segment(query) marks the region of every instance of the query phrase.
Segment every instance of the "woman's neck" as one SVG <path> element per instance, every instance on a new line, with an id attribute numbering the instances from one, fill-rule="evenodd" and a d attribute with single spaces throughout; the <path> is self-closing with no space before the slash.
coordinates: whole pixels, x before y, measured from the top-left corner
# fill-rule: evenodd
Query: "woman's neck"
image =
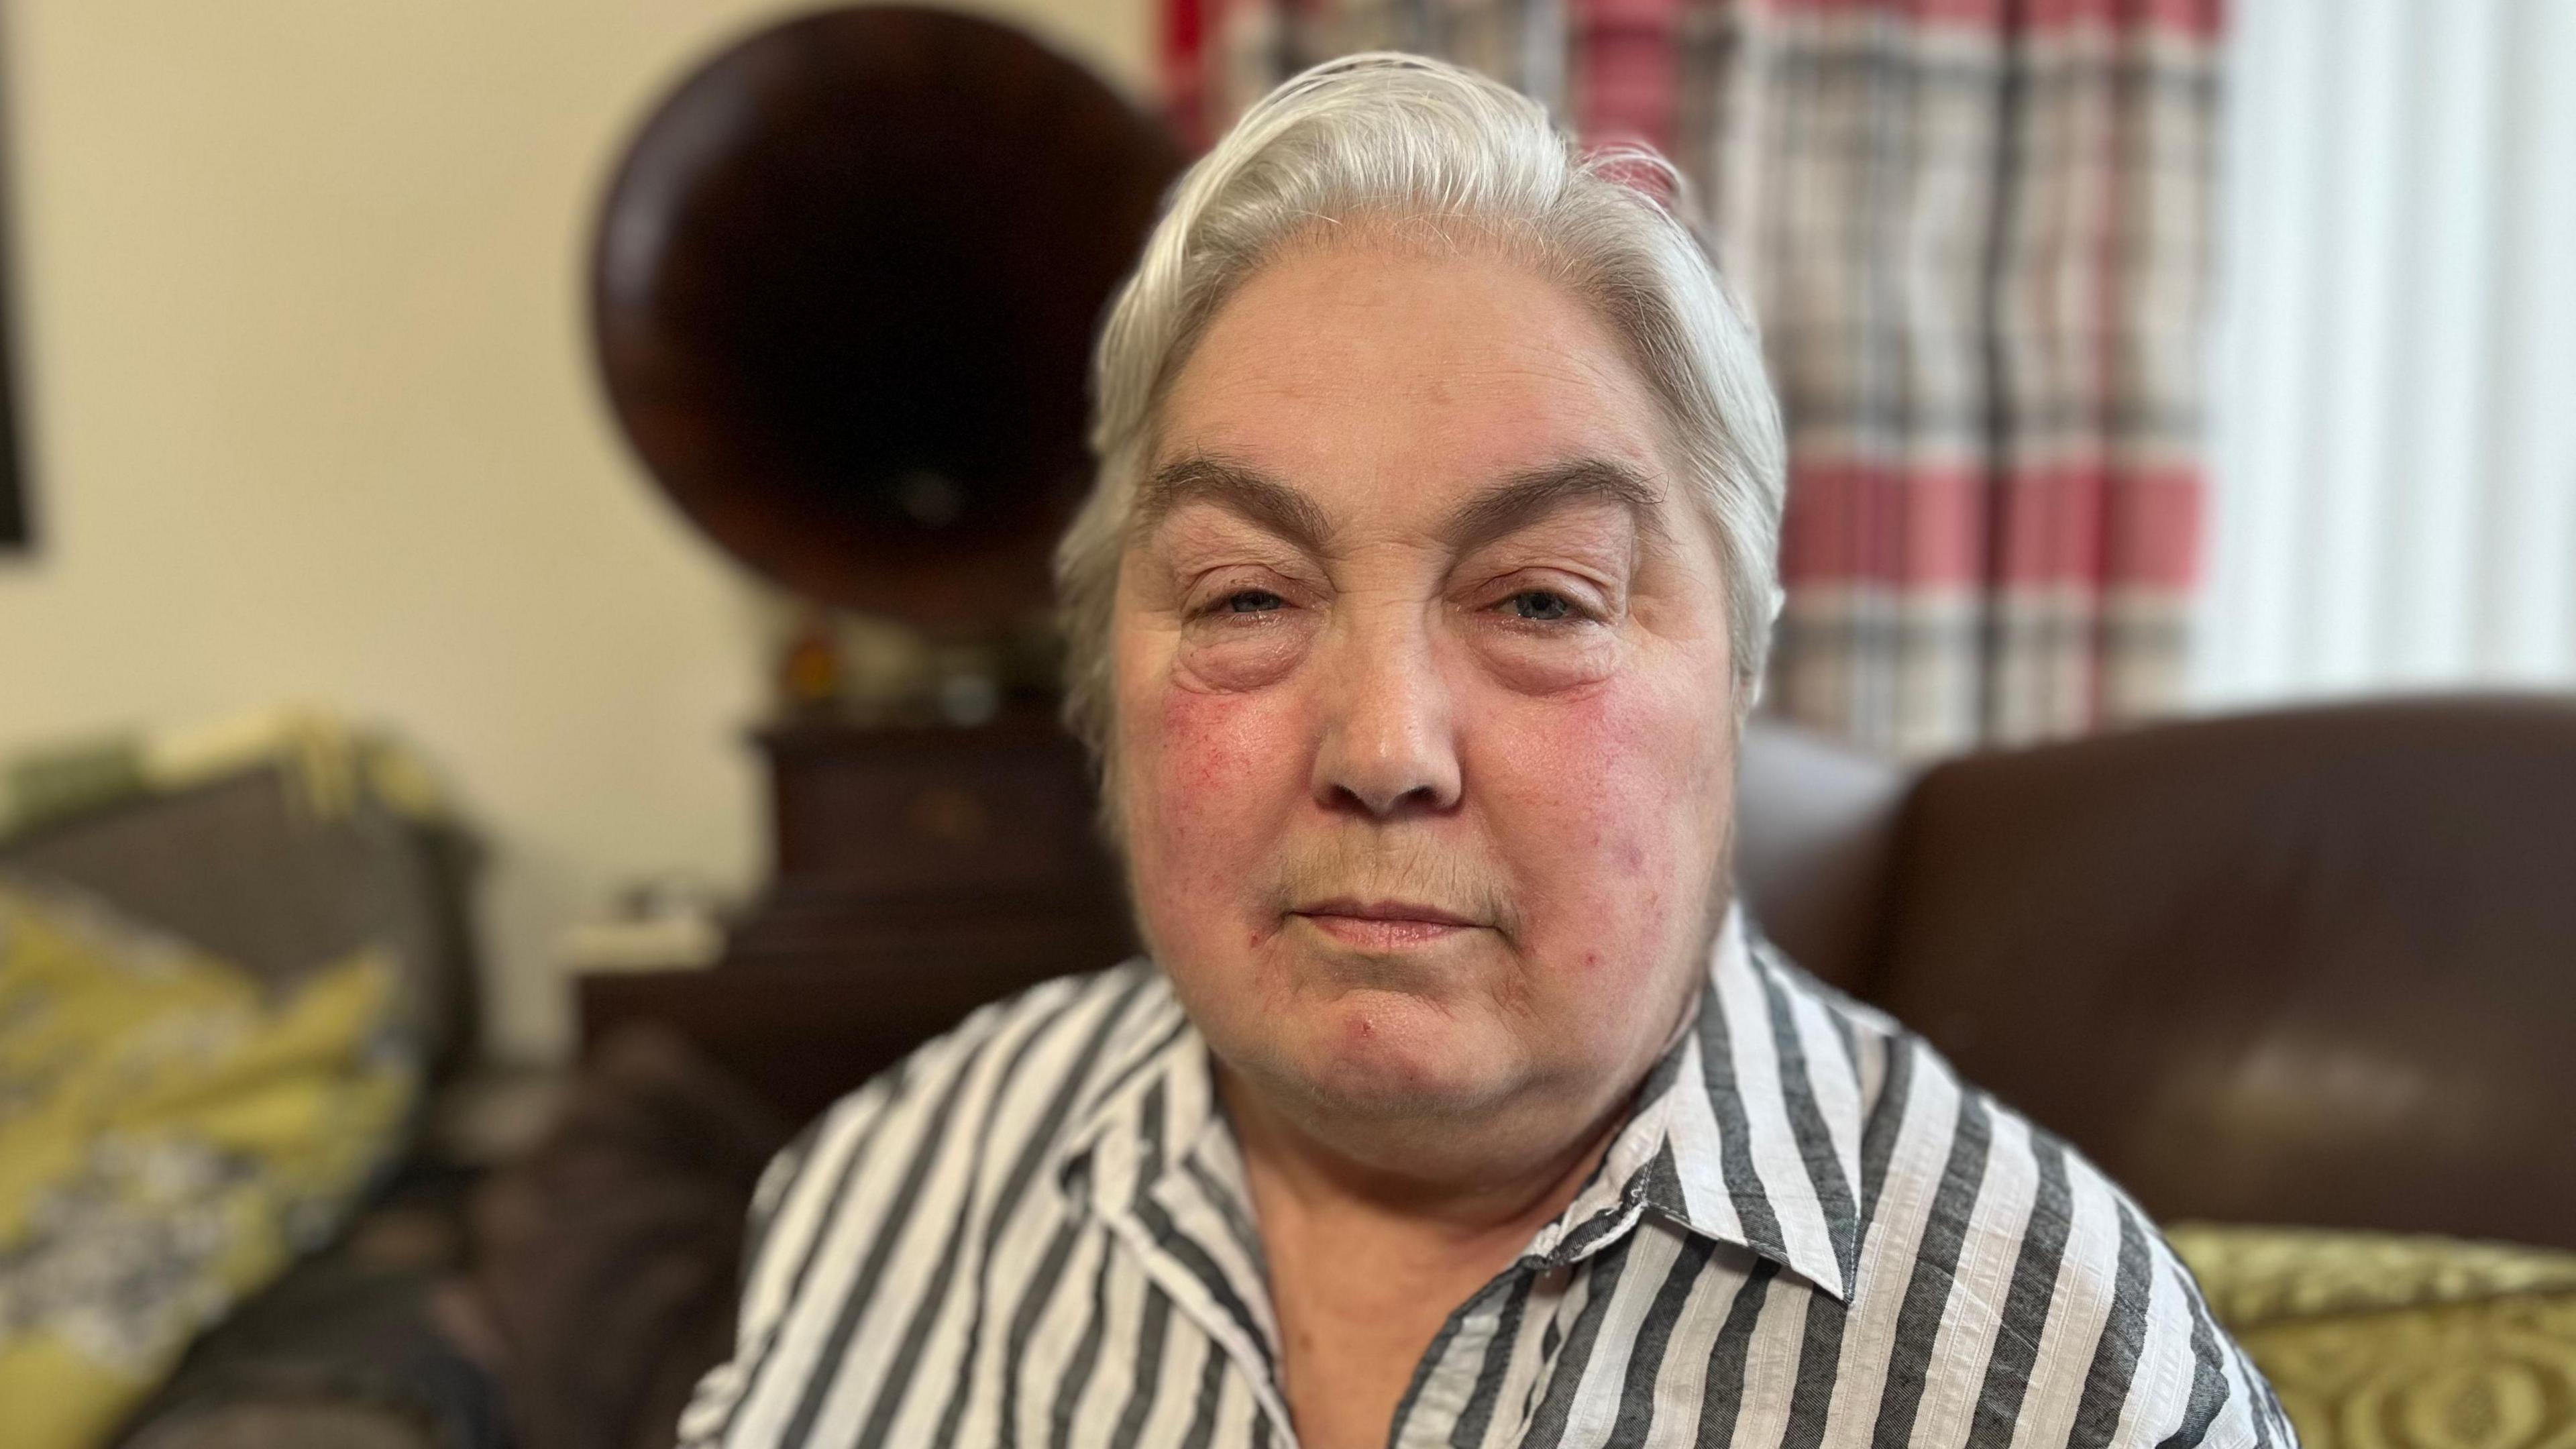
<path id="1" fill-rule="evenodd" d="M 1414 1368 L 1450 1313 L 1513 1263 L 1540 1229 L 1571 1204 L 1601 1159 L 1621 1114 L 1615 1111 L 1560 1149 L 1435 1182 L 1386 1170 L 1337 1152 L 1259 1099 L 1240 1079 L 1219 1068 L 1217 1088 L 1241 1147 L 1281 1342 L 1281 1382 L 1301 1445 L 1314 1449 L 1381 1445 Z"/>

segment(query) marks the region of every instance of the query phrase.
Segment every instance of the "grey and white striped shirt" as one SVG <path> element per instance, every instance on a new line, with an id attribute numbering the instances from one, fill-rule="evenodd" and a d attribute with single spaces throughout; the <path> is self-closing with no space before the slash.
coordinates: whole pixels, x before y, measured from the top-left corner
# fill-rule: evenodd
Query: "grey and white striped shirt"
<path id="1" fill-rule="evenodd" d="M 1649 1075 L 1597 1173 L 1517 1262 L 1451 1314 L 1417 1367 L 1390 1434 L 1394 1446 L 1730 1445 L 1750 1449 L 2154 1446 L 2158 1449 L 2295 1449 L 2275 1399 L 2242 1352 L 2215 1326 L 2193 1280 L 2137 1207 L 2079 1156 L 1955 1076 L 1936 1052 L 1880 1014 L 1830 991 L 1750 937 L 1737 914 L 1721 932 L 1695 1019 Z M 985 1010 L 834 1108 L 774 1163 L 757 1193 L 735 1357 L 706 1376 L 680 1427 L 689 1446 L 1290 1446 L 1296 1441 L 1277 1382 L 1278 1344 L 1238 1149 L 1214 1101 L 1206 1049 L 1156 968 L 1140 960 L 1092 977 L 1059 980 Z"/>

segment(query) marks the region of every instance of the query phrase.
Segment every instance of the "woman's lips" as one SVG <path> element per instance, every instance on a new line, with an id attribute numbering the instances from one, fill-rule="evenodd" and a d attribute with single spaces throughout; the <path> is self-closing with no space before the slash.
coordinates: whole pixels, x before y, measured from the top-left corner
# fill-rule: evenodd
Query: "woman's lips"
<path id="1" fill-rule="evenodd" d="M 1476 928 L 1475 923 L 1437 908 L 1409 903 L 1366 903 L 1336 900 L 1319 902 L 1292 912 L 1332 938 L 1356 947 L 1381 950 L 1431 944 Z"/>

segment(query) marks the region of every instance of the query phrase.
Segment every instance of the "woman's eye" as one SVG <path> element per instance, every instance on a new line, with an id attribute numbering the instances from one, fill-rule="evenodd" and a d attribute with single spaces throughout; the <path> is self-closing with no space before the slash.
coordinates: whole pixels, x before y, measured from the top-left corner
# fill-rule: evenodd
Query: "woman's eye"
<path id="1" fill-rule="evenodd" d="M 1238 614 L 1274 611 L 1285 606 L 1285 600 L 1280 596 L 1267 590 L 1249 589 L 1235 592 L 1221 601 L 1219 607 L 1221 611 Z"/>
<path id="2" fill-rule="evenodd" d="M 1514 595 L 1505 601 L 1507 607 L 1520 619 L 1541 622 L 1558 622 L 1574 616 L 1574 607 L 1564 595 L 1542 590 L 1527 590 Z"/>

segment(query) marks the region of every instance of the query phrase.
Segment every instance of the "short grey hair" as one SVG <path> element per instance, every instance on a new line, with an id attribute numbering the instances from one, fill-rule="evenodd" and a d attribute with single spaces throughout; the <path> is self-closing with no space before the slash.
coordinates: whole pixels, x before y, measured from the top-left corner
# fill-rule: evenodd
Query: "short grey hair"
<path id="1" fill-rule="evenodd" d="M 1752 321 L 1721 277 L 1693 216 L 1688 183 L 1666 159 L 1641 146 L 1585 151 L 1532 99 L 1454 64 L 1377 51 L 1325 62 L 1281 84 L 1177 181 L 1137 266 L 1116 297 L 1093 359 L 1095 485 L 1058 546 L 1055 568 L 1066 655 L 1066 723 L 1114 771 L 1111 623 L 1139 486 L 1154 454 L 1159 405 L 1218 310 L 1263 264 L 1341 222 L 1462 224 L 1585 300 L 1627 347 L 1661 408 L 1684 479 L 1712 529 L 1724 573 L 1737 709 L 1752 702 L 1778 601 L 1776 554 L 1785 466 L 1782 430 Z"/>

